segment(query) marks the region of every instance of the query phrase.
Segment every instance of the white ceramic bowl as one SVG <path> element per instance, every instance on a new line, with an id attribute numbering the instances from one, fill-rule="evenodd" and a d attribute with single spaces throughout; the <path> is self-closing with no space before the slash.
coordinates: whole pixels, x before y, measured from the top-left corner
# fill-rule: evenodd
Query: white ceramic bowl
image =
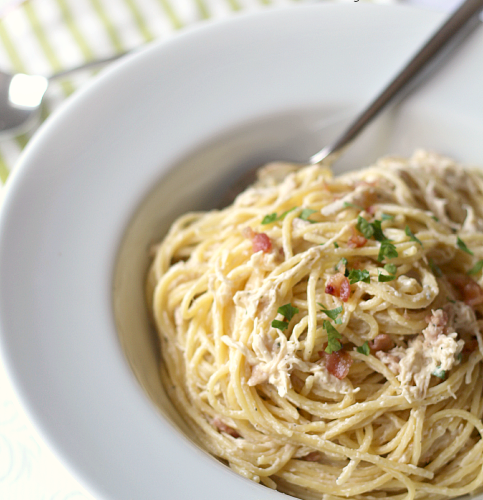
<path id="1" fill-rule="evenodd" d="M 306 5 L 237 17 L 223 23 L 200 26 L 116 64 L 67 103 L 33 138 L 9 182 L 0 217 L 0 337 L 4 363 L 34 424 L 71 471 L 100 500 L 177 498 L 207 500 L 281 499 L 281 494 L 243 479 L 200 450 L 188 437 L 189 431 L 172 409 L 156 376 L 158 356 L 144 305 L 143 287 L 150 243 L 160 238 L 174 217 L 189 209 L 214 206 L 227 185 L 243 167 L 275 159 L 303 160 L 333 138 L 345 123 L 388 80 L 443 17 L 438 14 L 407 8 L 350 3 Z M 483 94 L 483 29 L 478 30 L 437 75 L 395 111 L 386 114 L 367 130 L 340 164 L 339 168 L 356 168 L 387 152 L 409 153 L 419 145 L 438 150 L 464 161 L 483 164 Z"/>

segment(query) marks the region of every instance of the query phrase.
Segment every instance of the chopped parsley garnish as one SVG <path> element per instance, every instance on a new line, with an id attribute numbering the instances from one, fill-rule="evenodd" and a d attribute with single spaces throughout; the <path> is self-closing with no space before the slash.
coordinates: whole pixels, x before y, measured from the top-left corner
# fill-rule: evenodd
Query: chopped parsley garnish
<path id="1" fill-rule="evenodd" d="M 266 215 L 263 219 L 261 223 L 263 225 L 269 224 L 275 222 L 277 219 L 278 218 L 276 213 L 273 213 Z"/>
<path id="2" fill-rule="evenodd" d="M 462 353 L 461 352 L 457 354 L 456 358 L 458 362 L 461 362 L 463 357 Z"/>
<path id="3" fill-rule="evenodd" d="M 395 246 L 389 241 L 391 240 L 384 240 L 386 241 L 382 241 L 377 259 L 380 263 L 385 257 L 389 259 L 398 257 L 398 253 Z"/>
<path id="4" fill-rule="evenodd" d="M 297 209 L 298 207 L 295 206 L 288 210 L 284 212 L 280 215 L 279 220 L 283 220 L 286 216 L 287 215 L 291 212 Z"/>
<path id="5" fill-rule="evenodd" d="M 483 268 L 483 259 L 481 260 L 480 260 L 466 273 L 469 275 L 475 275 L 479 273 Z"/>
<path id="6" fill-rule="evenodd" d="M 448 301 L 449 302 L 455 304 L 456 302 L 456 301 L 447 296 L 446 298 Z"/>
<path id="7" fill-rule="evenodd" d="M 467 253 L 470 255 L 474 255 L 473 251 L 470 250 L 462 240 L 458 237 L 457 238 L 457 244 L 458 248 Z"/>
<path id="8" fill-rule="evenodd" d="M 293 306 L 289 303 L 279 307 L 277 312 L 283 315 L 286 320 L 290 322 L 290 321 L 299 311 L 298 307 Z"/>
<path id="9" fill-rule="evenodd" d="M 271 326 L 275 328 L 279 329 L 284 332 L 288 327 L 291 320 L 299 311 L 298 307 L 293 306 L 289 303 L 278 308 L 277 312 L 283 316 L 286 321 L 274 320 L 272 321 Z"/>
<path id="10" fill-rule="evenodd" d="M 439 366 L 435 368 L 435 369 L 432 373 L 432 375 L 437 377 L 441 379 L 445 379 L 446 375 L 446 371 L 441 368 L 441 366 Z"/>
<path id="11" fill-rule="evenodd" d="M 395 275 L 397 271 L 397 268 L 395 264 L 386 264 L 385 266 L 384 264 L 384 269 L 389 273 Z"/>
<path id="12" fill-rule="evenodd" d="M 375 240 L 380 242 L 385 241 L 389 241 L 387 237 L 383 233 L 381 225 L 382 220 L 376 220 L 372 223 L 368 222 L 364 217 L 359 216 L 357 222 L 356 227 L 359 232 L 367 239 L 374 237 Z"/>
<path id="13" fill-rule="evenodd" d="M 343 306 L 338 307 L 334 309 L 329 310 L 325 308 L 326 307 L 322 304 L 318 303 L 318 304 L 321 308 L 322 312 L 326 314 L 331 320 L 337 321 L 337 317 L 343 312 Z"/>
<path id="14" fill-rule="evenodd" d="M 437 264 L 436 264 L 432 258 L 429 258 L 428 263 L 434 275 L 438 277 L 442 277 L 443 275 L 442 271 L 441 270 Z"/>
<path id="15" fill-rule="evenodd" d="M 362 345 L 357 347 L 357 350 L 358 352 L 367 356 L 370 354 L 370 348 L 367 340 Z"/>
<path id="16" fill-rule="evenodd" d="M 389 220 L 393 220 L 395 216 L 393 215 L 388 214 L 384 213 L 382 213 L 381 217 L 382 221 Z"/>
<path id="17" fill-rule="evenodd" d="M 390 241 L 385 236 L 383 233 L 381 225 L 381 220 L 376 220 L 371 224 L 373 228 L 373 233 L 374 239 L 380 242 L 385 241 Z"/>
<path id="18" fill-rule="evenodd" d="M 261 224 L 264 225 L 270 224 L 279 220 L 283 220 L 286 216 L 289 213 L 297 208 L 298 207 L 294 207 L 284 212 L 279 216 L 278 217 L 276 213 L 272 213 L 265 216 L 262 220 Z"/>
<path id="19" fill-rule="evenodd" d="M 343 347 L 339 340 L 342 338 L 341 334 L 337 330 L 328 320 L 324 320 L 323 324 L 323 328 L 327 331 L 328 337 L 328 344 L 325 350 L 329 355 L 333 352 L 338 351 Z"/>
<path id="20" fill-rule="evenodd" d="M 378 282 L 387 282 L 395 280 L 396 278 L 397 267 L 393 264 L 385 264 L 384 269 L 389 273 L 388 275 L 382 274 L 382 270 L 378 268 Z"/>
<path id="21" fill-rule="evenodd" d="M 382 274 L 381 270 L 379 268 L 378 275 L 378 282 L 388 282 L 392 281 L 396 279 L 396 276 L 392 275 L 388 275 Z"/>
<path id="22" fill-rule="evenodd" d="M 356 228 L 366 239 L 370 239 L 373 235 L 374 233 L 374 229 L 372 225 L 364 218 L 360 216 L 359 216 L 357 220 Z"/>
<path id="23" fill-rule="evenodd" d="M 309 217 L 313 214 L 317 212 L 317 210 L 315 210 L 308 208 L 304 208 L 298 217 L 303 220 L 307 221 L 311 223 L 315 223 L 317 221 L 309 220 Z"/>
<path id="24" fill-rule="evenodd" d="M 417 238 L 411 230 L 408 225 L 406 225 L 405 230 L 405 234 L 410 237 L 410 240 L 415 242 L 419 244 L 422 248 L 423 246 L 423 245 L 421 241 Z"/>
<path id="25" fill-rule="evenodd" d="M 335 241 L 334 243 L 333 241 L 334 246 L 336 249 L 339 248 L 339 244 Z"/>
<path id="26" fill-rule="evenodd" d="M 344 208 L 356 208 L 354 209 L 364 210 L 364 208 L 362 206 L 358 205 L 348 202 L 344 202 L 343 205 Z"/>
<path id="27" fill-rule="evenodd" d="M 374 222 L 370 223 L 365 219 L 359 215 L 356 226 L 357 230 L 367 239 L 374 237 L 374 239 L 380 242 L 381 244 L 377 260 L 381 262 L 385 258 L 395 258 L 399 256 L 395 246 L 383 233 L 381 224 L 381 220 L 375 220 Z"/>
<path id="28" fill-rule="evenodd" d="M 349 282 L 351 285 L 361 281 L 366 283 L 370 283 L 370 275 L 369 271 L 365 270 L 353 269 L 349 272 L 348 279 L 349 277 Z"/>
<path id="29" fill-rule="evenodd" d="M 335 270 L 339 271 L 340 267 L 342 266 L 347 267 L 348 262 L 346 258 L 344 257 L 343 256 L 335 267 Z"/>
<path id="30" fill-rule="evenodd" d="M 430 217 L 434 220 L 434 221 L 439 222 L 439 219 L 435 216 L 434 215 Z"/>
<path id="31" fill-rule="evenodd" d="M 288 328 L 289 324 L 287 321 L 273 320 L 271 324 L 272 327 L 279 329 L 282 331 L 284 331 Z"/>

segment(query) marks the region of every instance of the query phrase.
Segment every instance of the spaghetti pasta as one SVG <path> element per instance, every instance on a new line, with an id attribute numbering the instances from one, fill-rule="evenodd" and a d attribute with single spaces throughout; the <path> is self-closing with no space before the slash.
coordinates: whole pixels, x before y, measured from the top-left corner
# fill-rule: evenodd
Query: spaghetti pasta
<path id="1" fill-rule="evenodd" d="M 418 150 L 410 159 L 383 157 L 374 166 L 335 177 L 326 166 L 310 166 L 297 170 L 289 165 L 268 165 L 261 170 L 258 181 L 224 210 L 186 214 L 176 221 L 157 249 L 148 277 L 147 294 L 161 341 L 161 373 L 167 392 L 203 447 L 243 476 L 301 499 L 364 499 L 389 498 L 399 500 L 452 498 L 477 491 L 483 486 L 482 362 L 483 294 L 483 174 L 480 170 L 464 168 L 449 158 Z"/>

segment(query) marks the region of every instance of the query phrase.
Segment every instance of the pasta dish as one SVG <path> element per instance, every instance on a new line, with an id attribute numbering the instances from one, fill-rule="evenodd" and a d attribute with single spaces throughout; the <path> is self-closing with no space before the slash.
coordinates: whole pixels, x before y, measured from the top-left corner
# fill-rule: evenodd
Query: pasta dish
<path id="1" fill-rule="evenodd" d="M 186 214 L 175 221 L 165 239 L 157 246 L 147 282 L 147 294 L 160 340 L 162 359 L 160 370 L 167 393 L 204 448 L 246 478 L 301 499 L 446 499 L 480 491 L 483 485 L 483 368 L 482 364 L 483 292 L 483 171 L 464 167 L 448 158 L 420 150 L 409 158 L 385 157 L 369 167 L 337 176 L 321 164 L 298 169 L 288 164 L 269 164 L 260 171 L 258 181 L 223 210 Z"/>

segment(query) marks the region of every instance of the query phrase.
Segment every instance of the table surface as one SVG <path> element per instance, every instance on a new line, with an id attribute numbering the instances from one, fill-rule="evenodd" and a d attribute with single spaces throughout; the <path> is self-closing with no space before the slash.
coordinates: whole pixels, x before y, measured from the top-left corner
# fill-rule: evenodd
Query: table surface
<path id="1" fill-rule="evenodd" d="M 288 4 L 295 0 L 166 0 L 19 0 L 0 0 L 0 68 L 6 71 L 48 75 L 64 69 L 77 66 L 86 61 L 126 51 L 153 40 L 175 36 L 177 30 L 206 18 L 222 18 L 243 11 Z M 69 473 L 32 428 L 3 367 L 0 364 L 0 499 L 9 500 L 95 500 Z M 30 131 L 19 136 L 0 140 L 0 194 L 11 170 L 15 167 L 18 158 L 34 131 Z M 52 85 L 49 89 L 41 119 L 44 120 L 53 113 L 62 101 L 92 77 L 91 73 L 83 73 L 71 80 Z M 451 10 L 462 0 L 399 0 L 399 2 L 442 10 Z M 380 3 L 397 3 L 398 0 L 379 0 Z"/>

